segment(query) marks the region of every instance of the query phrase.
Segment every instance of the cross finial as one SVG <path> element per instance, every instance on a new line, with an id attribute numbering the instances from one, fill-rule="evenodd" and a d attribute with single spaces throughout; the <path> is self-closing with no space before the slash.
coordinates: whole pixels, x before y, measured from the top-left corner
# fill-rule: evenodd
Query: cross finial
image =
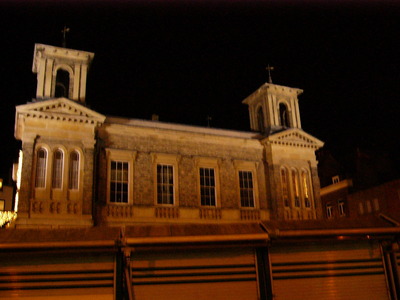
<path id="1" fill-rule="evenodd" d="M 268 67 L 267 65 L 266 70 L 268 71 L 269 79 L 269 83 L 272 83 L 271 71 L 275 70 L 274 69 L 274 67 L 269 65 L 268 63 Z"/>
<path id="2" fill-rule="evenodd" d="M 208 115 L 207 116 L 207 127 L 210 127 L 210 123 L 212 119 L 212 117 Z"/>
<path id="3" fill-rule="evenodd" d="M 66 32 L 67 34 L 70 30 L 71 29 L 65 26 L 67 25 L 64 25 L 64 27 L 62 31 L 61 32 L 63 35 L 62 47 L 65 48 L 66 46 Z"/>

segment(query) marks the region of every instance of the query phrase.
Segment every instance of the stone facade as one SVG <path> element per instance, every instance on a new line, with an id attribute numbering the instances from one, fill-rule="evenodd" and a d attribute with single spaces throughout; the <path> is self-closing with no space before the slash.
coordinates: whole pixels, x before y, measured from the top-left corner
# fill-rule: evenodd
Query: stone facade
<path id="1" fill-rule="evenodd" d="M 48 63 L 34 69 L 38 74 L 38 93 L 36 101 L 17 107 L 15 137 L 23 141 L 24 159 L 22 165 L 18 227 L 55 227 L 88 226 L 95 224 L 116 226 L 143 223 L 211 223 L 290 219 L 297 220 L 322 218 L 315 151 L 324 144 L 302 130 L 297 97 L 302 90 L 267 83 L 243 102 L 249 105 L 252 132 L 242 132 L 122 118 L 106 117 L 85 107 L 84 97 L 72 97 L 85 94 L 85 87 L 76 92 L 76 80 L 86 83 L 86 68 L 93 56 L 89 53 L 42 45 L 38 45 L 35 49 L 35 66 L 45 55 L 61 55 L 54 64 Z M 58 97 L 54 94 L 44 97 L 43 90 L 54 91 L 60 69 L 69 74 L 71 86 L 64 86 L 71 97 Z M 43 72 L 54 75 L 51 82 L 43 81 Z M 285 171 L 288 179 L 282 177 Z M 63 62 L 68 62 L 68 66 L 63 66 Z"/>

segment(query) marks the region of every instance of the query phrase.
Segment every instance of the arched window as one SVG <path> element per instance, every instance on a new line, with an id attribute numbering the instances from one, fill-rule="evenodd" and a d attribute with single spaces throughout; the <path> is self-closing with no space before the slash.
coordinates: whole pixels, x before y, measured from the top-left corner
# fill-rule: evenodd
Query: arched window
<path id="1" fill-rule="evenodd" d="M 76 190 L 78 189 L 79 175 L 79 153 L 76 151 L 74 151 L 70 153 L 69 166 L 69 186 L 68 188 L 72 190 Z"/>
<path id="2" fill-rule="evenodd" d="M 281 179 L 282 195 L 283 203 L 285 207 L 289 207 L 290 206 L 289 201 L 289 187 L 288 189 L 289 182 L 288 173 L 286 168 L 281 168 Z"/>
<path id="3" fill-rule="evenodd" d="M 263 111 L 262 106 L 260 106 L 257 111 L 257 115 L 258 129 L 261 133 L 264 133 L 265 131 L 264 114 Z"/>
<path id="4" fill-rule="evenodd" d="M 296 207 L 300 207 L 300 203 L 299 182 L 298 174 L 297 170 L 293 169 L 292 168 L 291 177 L 292 181 L 292 185 L 294 201 L 294 206 Z"/>
<path id="5" fill-rule="evenodd" d="M 287 107 L 286 104 L 282 103 L 279 104 L 279 109 L 280 125 L 286 127 L 290 127 L 289 112 Z"/>
<path id="6" fill-rule="evenodd" d="M 54 153 L 53 160 L 53 164 L 52 183 L 52 187 L 55 188 L 61 188 L 62 186 L 63 163 L 63 152 L 59 149 L 57 149 Z"/>
<path id="7" fill-rule="evenodd" d="M 42 148 L 41 148 L 37 151 L 36 168 L 35 187 L 40 188 L 44 188 L 45 186 L 46 178 L 47 158 L 47 153 L 46 149 Z"/>
<path id="8" fill-rule="evenodd" d="M 309 179 L 308 172 L 304 170 L 303 170 L 301 175 L 303 188 L 303 193 L 304 203 L 305 207 L 310 208 L 311 206 L 311 194 L 310 196 L 311 191 Z"/>
<path id="9" fill-rule="evenodd" d="M 64 97 L 68 98 L 69 96 L 70 75 L 67 71 L 60 69 L 59 69 L 57 72 L 56 77 L 55 96 L 56 97 Z"/>

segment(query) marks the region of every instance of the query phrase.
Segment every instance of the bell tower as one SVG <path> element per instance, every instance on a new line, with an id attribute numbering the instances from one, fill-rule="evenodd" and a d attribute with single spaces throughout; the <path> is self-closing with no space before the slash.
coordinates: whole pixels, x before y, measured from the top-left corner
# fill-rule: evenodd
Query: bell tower
<path id="1" fill-rule="evenodd" d="M 298 97 L 303 91 L 299 89 L 273 84 L 271 79 L 242 101 L 249 107 L 251 129 L 260 132 L 259 139 L 265 150 L 266 163 L 268 170 L 267 188 L 270 192 L 270 205 L 272 218 L 279 220 L 294 220 L 317 219 L 322 217 L 322 209 L 319 190 L 320 188 L 315 151 L 323 146 L 323 142 L 303 131 L 301 125 Z"/>
<path id="2" fill-rule="evenodd" d="M 37 83 L 36 100 L 38 101 L 64 97 L 82 104 L 85 104 L 87 72 L 90 64 L 94 57 L 94 53 L 40 44 L 35 44 L 34 57 L 32 71 L 37 74 Z"/>
<path id="3" fill-rule="evenodd" d="M 243 103 L 249 105 L 250 122 L 250 126 L 252 130 L 261 132 L 262 134 L 266 135 L 286 129 L 293 128 L 301 129 L 300 112 L 299 113 L 298 97 L 303 91 L 300 89 L 283 86 L 270 83 L 266 83 L 245 99 Z"/>

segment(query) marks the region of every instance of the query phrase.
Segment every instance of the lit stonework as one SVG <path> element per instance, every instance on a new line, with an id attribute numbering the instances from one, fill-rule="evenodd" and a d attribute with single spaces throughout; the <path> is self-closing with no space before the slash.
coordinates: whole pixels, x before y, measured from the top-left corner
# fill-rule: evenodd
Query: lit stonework
<path id="1" fill-rule="evenodd" d="M 21 186 L 19 190 L 19 227 L 47 227 L 90 226 L 94 223 L 115 226 L 146 222 L 169 223 L 218 223 L 292 219 L 296 220 L 321 218 L 321 210 L 316 163 L 314 151 L 324 144 L 302 130 L 297 96 L 303 91 L 297 89 L 266 83 L 242 102 L 249 105 L 252 132 L 243 132 L 123 118 L 106 117 L 84 106 L 86 90 L 86 71 L 93 57 L 92 53 L 37 44 L 35 48 L 33 71 L 38 74 L 37 98 L 33 103 L 17 106 L 15 133 L 16 138 L 22 141 L 22 151 L 25 158 L 21 168 Z M 282 187 L 281 168 L 287 170 L 286 189 Z"/>
<path id="2" fill-rule="evenodd" d="M 93 59 L 94 55 L 93 53 L 40 44 L 36 44 L 35 47 L 33 64 L 32 69 L 33 73 L 37 73 L 37 85 L 36 100 L 44 100 L 59 97 L 65 97 L 81 103 L 85 103 L 86 91 L 86 83 L 88 67 Z"/>

